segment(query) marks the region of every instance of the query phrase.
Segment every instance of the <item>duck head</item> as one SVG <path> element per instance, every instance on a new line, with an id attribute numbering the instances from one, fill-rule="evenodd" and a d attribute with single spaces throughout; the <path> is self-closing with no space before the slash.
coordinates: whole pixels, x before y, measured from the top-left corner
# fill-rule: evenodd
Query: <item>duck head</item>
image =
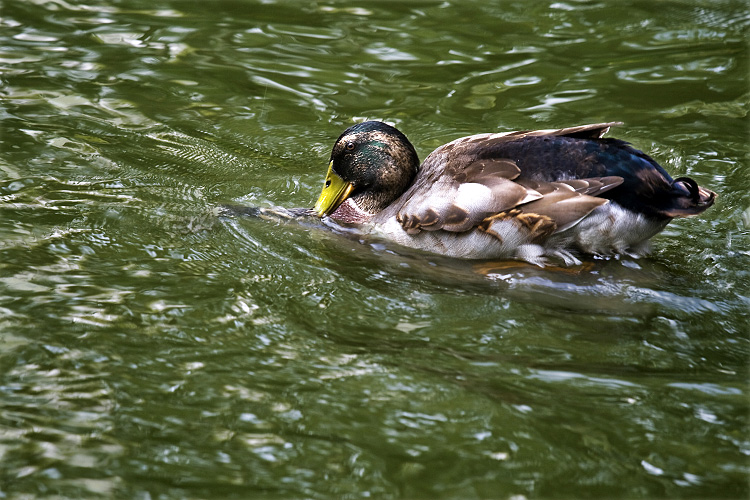
<path id="1" fill-rule="evenodd" d="M 417 173 L 419 166 L 419 161 L 416 151 L 405 135 L 393 127 L 379 121 L 368 121 L 353 126 L 344 131 L 334 144 L 323 189 L 314 208 L 315 213 L 321 217 L 332 214 L 347 198 L 361 211 L 373 214 L 380 212 L 407 190 Z"/>

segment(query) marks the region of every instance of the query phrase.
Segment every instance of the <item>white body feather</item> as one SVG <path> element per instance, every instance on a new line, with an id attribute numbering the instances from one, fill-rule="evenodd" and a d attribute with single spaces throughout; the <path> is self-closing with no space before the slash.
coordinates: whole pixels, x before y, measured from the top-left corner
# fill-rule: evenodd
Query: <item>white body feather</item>
<path id="1" fill-rule="evenodd" d="M 493 230 L 503 235 L 502 240 L 475 228 L 465 232 L 435 231 L 422 231 L 416 234 L 408 234 L 394 216 L 381 224 L 371 225 L 364 230 L 375 236 L 384 238 L 404 246 L 458 258 L 473 259 L 501 259 L 512 258 L 524 260 L 539 265 L 544 265 L 550 258 L 562 260 L 566 264 L 574 264 L 579 262 L 568 250 L 576 250 L 589 254 L 603 256 L 622 254 L 641 256 L 648 250 L 648 240 L 664 228 L 667 221 L 657 222 L 634 212 L 625 209 L 616 203 L 610 202 L 598 207 L 572 227 L 554 234 L 541 244 L 533 243 L 528 230 L 511 219 L 496 221 Z"/>

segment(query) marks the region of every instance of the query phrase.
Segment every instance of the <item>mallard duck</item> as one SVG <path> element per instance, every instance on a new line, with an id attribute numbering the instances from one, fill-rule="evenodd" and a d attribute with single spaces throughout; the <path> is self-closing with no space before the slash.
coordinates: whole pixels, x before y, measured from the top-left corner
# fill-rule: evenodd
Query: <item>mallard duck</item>
<path id="1" fill-rule="evenodd" d="M 333 146 L 324 186 L 313 210 L 320 217 L 328 217 L 341 224 L 357 226 L 358 230 L 405 246 L 451 257 L 471 259 L 518 259 L 543 266 L 553 257 L 568 265 L 579 263 L 577 252 L 599 256 L 625 254 L 638 257 L 647 251 L 647 242 L 674 218 L 699 214 L 712 205 L 717 195 L 686 176 L 674 179 L 654 160 L 625 141 L 602 137 L 617 122 L 593 124 L 560 129 L 480 134 L 459 138 L 432 151 L 421 165 L 414 147 L 403 133 L 382 121 L 366 121 L 346 129 Z"/>

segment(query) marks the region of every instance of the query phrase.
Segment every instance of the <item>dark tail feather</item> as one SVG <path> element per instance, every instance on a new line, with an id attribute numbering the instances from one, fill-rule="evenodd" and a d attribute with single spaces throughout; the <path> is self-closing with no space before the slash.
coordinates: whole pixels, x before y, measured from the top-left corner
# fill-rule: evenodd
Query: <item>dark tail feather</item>
<path id="1" fill-rule="evenodd" d="M 672 206 L 663 212 L 667 217 L 685 217 L 700 214 L 714 204 L 716 196 L 714 192 L 699 186 L 693 179 L 686 177 L 681 177 L 674 180 L 672 184 Z"/>

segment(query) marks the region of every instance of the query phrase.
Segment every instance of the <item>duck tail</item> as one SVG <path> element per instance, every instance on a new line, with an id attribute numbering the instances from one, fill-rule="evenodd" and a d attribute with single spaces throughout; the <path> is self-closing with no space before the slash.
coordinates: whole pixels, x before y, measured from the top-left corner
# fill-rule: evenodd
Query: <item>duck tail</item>
<path id="1" fill-rule="evenodd" d="M 672 183 L 672 203 L 670 207 L 664 211 L 664 215 L 671 217 L 685 217 L 700 214 L 713 204 L 717 195 L 712 191 L 698 185 L 696 181 L 688 177 L 681 177 L 676 179 Z"/>

